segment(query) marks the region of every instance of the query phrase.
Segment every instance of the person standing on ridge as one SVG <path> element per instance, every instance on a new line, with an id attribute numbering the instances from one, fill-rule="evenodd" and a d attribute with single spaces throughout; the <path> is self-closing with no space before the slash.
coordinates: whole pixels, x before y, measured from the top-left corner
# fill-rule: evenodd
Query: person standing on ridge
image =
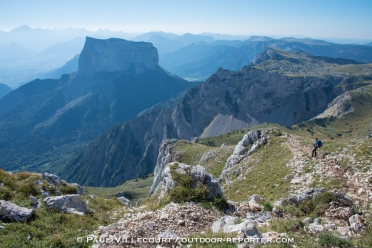
<path id="1" fill-rule="evenodd" d="M 314 144 L 313 143 L 314 148 L 312 152 L 312 157 L 316 157 L 317 153 L 317 149 L 321 147 L 322 146 L 322 142 L 316 138 Z"/>

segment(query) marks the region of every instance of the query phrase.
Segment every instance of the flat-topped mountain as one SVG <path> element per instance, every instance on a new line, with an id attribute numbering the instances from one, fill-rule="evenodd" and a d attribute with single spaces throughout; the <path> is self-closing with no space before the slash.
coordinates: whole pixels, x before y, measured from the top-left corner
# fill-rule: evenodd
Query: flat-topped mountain
<path id="1" fill-rule="evenodd" d="M 369 83 L 372 78 L 372 64 L 361 64 L 351 60 L 336 59 L 323 57 L 315 57 L 305 53 L 292 53 L 272 48 L 268 48 L 256 58 L 256 62 L 235 72 L 226 70 L 220 69 L 205 82 L 189 90 L 174 109 L 166 108 L 161 108 L 112 128 L 104 135 L 90 144 L 87 148 L 77 153 L 67 164 L 60 174 L 68 180 L 92 186 L 114 186 L 134 177 L 152 173 L 155 166 L 160 144 L 165 139 L 173 138 L 191 140 L 196 137 L 209 137 L 267 122 L 291 125 L 313 118 L 328 108 L 328 104 L 334 99 L 346 91 L 360 87 Z"/>
<path id="2" fill-rule="evenodd" d="M 150 43 L 146 42 L 140 42 L 126 41 L 122 39 L 110 38 L 112 39 L 103 40 L 87 37 L 84 47 L 80 56 L 79 65 L 79 71 L 102 72 L 123 72 L 133 68 L 136 70 L 143 72 L 144 69 L 155 69 L 159 61 L 157 49 Z"/>
<path id="3" fill-rule="evenodd" d="M 102 134 L 114 125 L 136 117 L 142 111 L 160 102 L 164 101 L 194 85 L 166 71 L 159 66 L 157 51 L 151 43 L 127 41 L 122 39 L 116 39 L 100 40 L 87 37 L 87 41 L 79 58 L 79 67 L 77 71 L 69 75 L 64 75 L 59 79 L 35 80 L 18 88 L 0 100 L 0 165 L 7 170 L 25 169 L 32 170 L 40 170 L 42 165 L 54 167 L 59 164 L 58 160 L 74 152 Z"/>

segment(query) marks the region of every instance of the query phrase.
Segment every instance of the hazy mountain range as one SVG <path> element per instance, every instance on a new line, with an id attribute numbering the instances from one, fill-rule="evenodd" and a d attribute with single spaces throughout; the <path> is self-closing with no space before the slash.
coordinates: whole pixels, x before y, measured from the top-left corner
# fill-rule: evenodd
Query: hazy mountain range
<path id="1" fill-rule="evenodd" d="M 35 80 L 16 89 L 0 100 L 0 164 L 7 170 L 32 170 L 56 172 L 69 180 L 88 185 L 113 186 L 140 175 L 151 173 L 155 165 L 159 146 L 163 139 L 170 138 L 189 139 L 213 136 L 265 122 L 274 122 L 290 125 L 312 118 L 323 112 L 332 100 L 346 91 L 363 86 L 372 77 L 371 66 L 348 58 L 335 58 L 311 55 L 301 48 L 308 48 L 325 53 L 357 56 L 361 60 L 368 56 L 363 51 L 369 51 L 367 46 L 336 45 L 316 40 L 277 40 L 264 37 L 254 37 L 246 41 L 245 49 L 252 55 L 259 50 L 263 50 L 250 65 L 248 58 L 245 66 L 235 72 L 220 68 L 205 82 L 185 93 L 181 93 L 195 85 L 171 74 L 160 67 L 157 50 L 151 43 L 126 41 L 121 39 L 102 40 L 87 38 L 80 56 L 73 59 L 72 64 L 78 60 L 77 72 L 63 75 L 60 79 Z M 274 48 L 264 48 L 268 44 L 279 44 L 291 49 L 300 48 L 295 53 Z M 239 43 L 235 41 L 224 41 L 211 47 L 219 47 Z M 174 103 L 165 104 L 169 100 Z"/>
<path id="2" fill-rule="evenodd" d="M 71 73 L 77 69 L 77 64 L 73 62 L 66 63 L 80 53 L 83 47 L 85 36 L 100 38 L 123 38 L 128 40 L 152 42 L 160 54 L 160 65 L 171 72 L 188 79 L 195 80 L 205 80 L 220 67 L 232 70 L 236 70 L 247 64 L 268 45 L 292 51 L 300 49 L 314 54 L 326 56 L 340 56 L 362 61 L 367 60 L 354 56 L 339 54 L 334 50 L 327 53 L 328 48 L 333 47 L 337 48 L 338 44 L 326 43 L 309 39 L 272 39 L 265 37 L 236 36 L 220 34 L 204 33 L 198 35 L 190 34 L 179 35 L 171 33 L 160 32 L 151 32 L 139 35 L 112 31 L 105 29 L 92 32 L 85 29 L 74 28 L 64 29 L 34 29 L 27 26 L 21 26 L 8 32 L 0 31 L 0 82 L 14 88 L 18 87 L 37 78 L 59 78 L 58 72 Z M 370 51 L 360 51 L 356 53 L 365 53 L 366 57 L 370 57 Z M 306 44 L 301 47 L 296 46 L 296 42 Z M 339 42 L 348 42 L 344 40 Z"/>
<path id="3" fill-rule="evenodd" d="M 169 99 L 173 96 L 195 85 L 169 73 L 158 65 L 158 55 L 157 50 L 151 43 L 126 41 L 121 39 L 100 40 L 91 38 L 87 39 L 79 59 L 77 72 L 63 75 L 60 79 L 35 80 L 18 88 L 7 95 L 0 100 L 0 127 L 2 131 L 0 135 L 0 152 L 3 156 L 0 160 L 0 164 L 7 169 L 17 169 L 20 165 L 33 170 L 62 158 L 66 155 L 72 153 L 105 132 L 114 125 L 136 117 L 139 113 L 155 104 Z"/>

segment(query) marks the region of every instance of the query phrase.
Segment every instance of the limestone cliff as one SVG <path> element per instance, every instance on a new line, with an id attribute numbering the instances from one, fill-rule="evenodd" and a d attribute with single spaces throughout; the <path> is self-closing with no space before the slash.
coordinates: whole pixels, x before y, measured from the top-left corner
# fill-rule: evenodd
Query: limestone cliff
<path id="1" fill-rule="evenodd" d="M 100 40 L 87 37 L 84 48 L 79 58 L 79 67 L 78 71 L 69 75 L 63 75 L 60 79 L 48 80 L 35 80 L 11 92 L 0 101 L 0 163 L 2 167 L 11 170 L 19 169 L 21 165 L 28 165 L 28 170 L 38 171 L 43 169 L 42 164 L 51 164 L 52 172 L 57 173 L 60 166 L 66 162 L 60 159 L 67 157 L 83 147 L 115 125 L 134 118 L 142 111 L 158 103 L 169 100 L 173 96 L 188 89 L 195 84 L 190 83 L 166 71 L 159 66 L 157 50 L 151 43 L 126 41 L 122 39 L 116 39 Z M 144 150 L 139 153 L 143 154 Z"/>
<path id="2" fill-rule="evenodd" d="M 157 49 L 150 43 L 146 42 L 138 42 L 128 41 L 121 39 L 113 38 L 104 40 L 87 37 L 84 47 L 80 56 L 78 68 L 79 71 L 102 72 L 125 72 L 132 68 L 138 73 L 143 73 L 145 69 L 155 69 L 159 61 Z"/>
<path id="3" fill-rule="evenodd" d="M 114 186 L 125 180 L 147 173 L 152 173 L 157 163 L 164 165 L 163 161 L 157 161 L 160 146 L 162 141 L 170 138 L 191 140 L 195 137 L 205 137 L 216 136 L 229 131 L 253 126 L 264 122 L 279 123 L 285 125 L 292 125 L 312 118 L 323 112 L 331 101 L 350 87 L 360 87 L 353 82 L 361 82 L 372 75 L 371 68 L 366 65 L 353 65 L 365 74 L 353 75 L 343 72 L 347 66 L 337 61 L 328 62 L 324 58 L 318 59 L 303 53 L 291 53 L 274 49 L 267 49 L 264 53 L 271 53 L 267 56 L 263 53 L 261 63 L 244 67 L 236 72 L 220 69 L 205 82 L 189 90 L 174 109 L 164 108 L 159 109 L 122 124 L 112 129 L 86 150 L 82 150 L 66 167 L 64 174 L 68 180 L 90 185 Z M 87 179 L 94 175 L 90 171 L 95 171 L 94 179 Z M 161 171 L 162 166 L 158 167 Z"/>

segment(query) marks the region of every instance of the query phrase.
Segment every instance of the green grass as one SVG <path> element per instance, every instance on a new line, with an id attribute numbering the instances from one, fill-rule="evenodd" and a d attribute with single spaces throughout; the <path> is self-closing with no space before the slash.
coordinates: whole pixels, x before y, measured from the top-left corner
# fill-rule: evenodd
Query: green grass
<path id="1" fill-rule="evenodd" d="M 235 201 L 240 201 L 247 200 L 247 197 L 253 194 L 258 194 L 270 201 L 276 200 L 287 194 L 290 187 L 290 182 L 282 179 L 290 173 L 290 169 L 285 165 L 292 159 L 292 154 L 282 143 L 286 140 L 278 137 L 270 139 L 270 144 L 261 147 L 247 160 L 239 164 L 244 168 L 250 168 L 250 171 L 244 175 L 246 179 L 237 180 L 230 185 L 228 189 L 225 190 L 224 195 L 229 199 Z"/>
<path id="2" fill-rule="evenodd" d="M 85 243 L 77 243 L 76 238 L 90 234 L 101 225 L 108 225 L 120 219 L 123 214 L 123 208 L 120 202 L 114 199 L 109 200 L 98 197 L 91 199 L 83 196 L 83 200 L 87 201 L 87 205 L 90 210 L 87 215 L 83 216 L 62 213 L 54 210 L 49 210 L 45 209 L 44 204 L 40 204 L 40 208 L 36 209 L 33 217 L 26 223 L 8 222 L 0 221 L 0 225 L 5 226 L 5 229 L 0 229 L 0 247 L 88 247 L 89 245 Z M 42 179 L 40 174 L 24 172 L 14 174 L 10 174 L 0 169 L 0 182 L 4 184 L 0 188 L 0 198 L 11 202 L 23 207 L 31 208 L 29 197 L 32 195 L 43 201 L 40 192 L 40 187 L 47 187 L 45 180 L 41 186 L 34 185 L 34 181 Z M 65 193 L 75 193 L 77 188 L 67 185 L 61 185 L 56 188 Z"/>
<path id="3" fill-rule="evenodd" d="M 4 223 L 0 220 L 0 225 L 6 226 L 4 230 L 0 230 L 1 247 L 24 247 L 23 244 L 27 247 L 89 247 L 88 243 L 78 243 L 76 239 L 87 235 L 98 229 L 98 226 L 111 224 L 119 220 L 123 213 L 123 209 L 120 203 L 115 200 L 108 200 L 101 198 L 89 199 L 88 207 L 92 210 L 89 214 L 84 216 L 80 216 L 76 215 L 47 210 L 43 207 L 36 210 L 34 217 L 27 223 L 15 223 L 17 222 Z M 116 217 L 113 218 L 113 212 L 117 212 Z M 27 239 L 28 235 L 31 238 Z M 84 200 L 88 201 L 85 197 Z"/>
<path id="4" fill-rule="evenodd" d="M 270 225 L 271 230 L 272 230 L 279 233 L 284 233 L 282 232 L 289 233 L 296 232 L 300 231 L 303 227 L 303 225 L 301 221 L 297 219 L 288 218 L 284 219 L 279 219 L 275 218 L 271 220 Z"/>
<path id="5" fill-rule="evenodd" d="M 190 165 L 195 165 L 199 164 L 199 162 L 202 156 L 207 152 L 213 149 L 212 147 L 207 146 L 199 144 L 189 142 L 184 140 L 181 140 L 177 142 L 177 146 L 173 153 L 177 152 L 178 154 L 179 152 L 179 157 L 178 162 L 184 163 Z"/>
<path id="6" fill-rule="evenodd" d="M 226 147 L 216 148 L 210 151 L 215 151 L 217 154 L 217 156 L 208 160 L 208 161 L 202 164 L 205 168 L 207 172 L 211 174 L 217 178 L 220 176 L 228 158 L 230 157 L 233 152 L 234 147 L 232 146 L 228 146 L 230 147 Z"/>
<path id="7" fill-rule="evenodd" d="M 90 194 L 98 196 L 105 198 L 112 198 L 116 196 L 124 196 L 131 200 L 137 200 L 141 198 L 145 198 L 147 197 L 154 178 L 153 176 L 150 176 L 145 179 L 137 179 L 129 180 L 123 184 L 119 186 L 115 187 L 83 187 L 86 194 L 90 195 Z"/>
<path id="8" fill-rule="evenodd" d="M 354 247 L 352 242 L 350 240 L 346 240 L 338 237 L 333 234 L 330 232 L 324 232 L 319 235 L 319 239 L 318 241 L 321 246 L 326 247 L 336 247 L 343 248 Z"/>

